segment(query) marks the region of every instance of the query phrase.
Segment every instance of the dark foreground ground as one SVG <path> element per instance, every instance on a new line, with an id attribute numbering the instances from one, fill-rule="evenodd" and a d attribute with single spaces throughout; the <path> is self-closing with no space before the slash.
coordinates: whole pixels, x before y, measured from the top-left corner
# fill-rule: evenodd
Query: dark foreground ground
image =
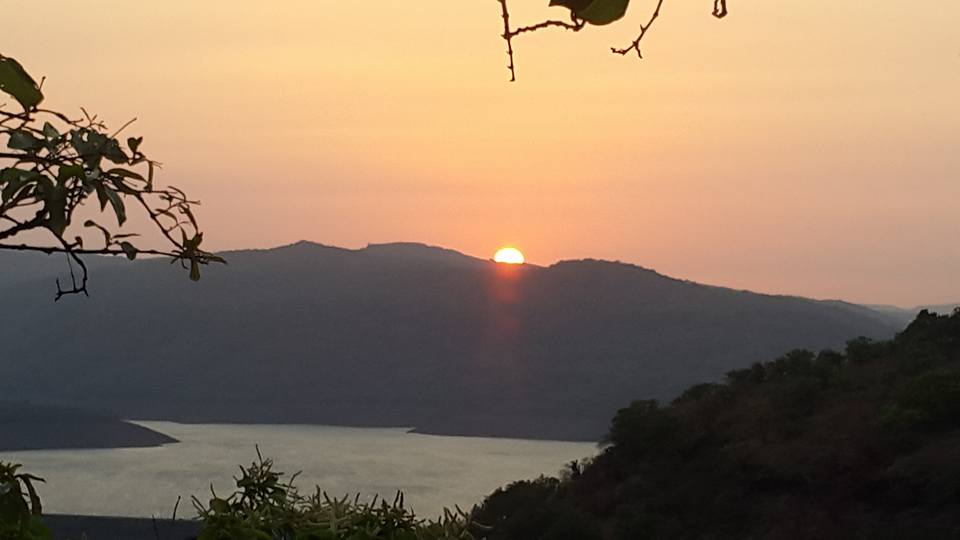
<path id="1" fill-rule="evenodd" d="M 44 521 L 53 533 L 54 540 L 82 540 L 86 534 L 86 540 L 185 540 L 194 538 L 199 531 L 199 522 L 180 520 L 174 522 L 168 519 L 157 520 L 145 519 L 58 515 L 45 515 Z"/>

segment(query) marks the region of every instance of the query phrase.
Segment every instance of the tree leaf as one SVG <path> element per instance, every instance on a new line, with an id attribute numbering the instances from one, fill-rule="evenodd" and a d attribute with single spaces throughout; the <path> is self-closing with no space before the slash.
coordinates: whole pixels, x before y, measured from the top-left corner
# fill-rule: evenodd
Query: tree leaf
<path id="1" fill-rule="evenodd" d="M 43 94 L 37 84 L 16 60 L 0 55 L 0 90 L 10 95 L 19 102 L 25 110 L 30 110 L 36 107 L 43 99 Z"/>
<path id="2" fill-rule="evenodd" d="M 13 168 L 0 169 L 0 185 L 4 188 L 0 192 L 0 200 L 7 203 L 13 200 L 21 189 L 35 179 L 41 175 L 35 171 L 30 171 Z"/>
<path id="3" fill-rule="evenodd" d="M 32 475 L 18 475 L 18 476 L 27 489 L 30 502 L 31 514 L 35 516 L 38 516 L 42 515 L 42 502 L 33 484 L 34 481 L 44 482 L 41 478 L 36 477 Z"/>
<path id="4" fill-rule="evenodd" d="M 560 6 L 568 8 L 575 16 L 581 11 L 589 6 L 594 0 L 551 0 L 548 6 Z"/>
<path id="5" fill-rule="evenodd" d="M 198 249 L 203 240 L 203 233 L 198 232 L 193 238 L 187 245 L 188 249 L 193 250 Z"/>
<path id="6" fill-rule="evenodd" d="M 49 191 L 44 199 L 45 204 L 45 208 L 48 214 L 46 225 L 52 232 L 58 236 L 62 236 L 66 229 L 69 223 L 69 218 L 66 207 L 66 189 L 62 184 L 58 184 L 55 188 Z"/>
<path id="7" fill-rule="evenodd" d="M 126 169 L 120 168 L 114 168 L 106 171 L 107 175 L 113 175 L 118 176 L 124 178 L 128 178 L 146 182 L 146 179 L 140 174 Z"/>
<path id="8" fill-rule="evenodd" d="M 577 16 L 587 22 L 594 25 L 607 25 L 620 19 L 625 15 L 630 0 L 594 0 L 591 4 L 577 13 Z"/>
<path id="9" fill-rule="evenodd" d="M 78 165 L 62 165 L 58 171 L 57 178 L 60 183 L 65 183 L 72 178 L 79 178 L 83 180 L 85 176 L 85 172 L 82 166 Z"/>
<path id="10" fill-rule="evenodd" d="M 42 131 L 44 135 L 49 141 L 54 142 L 58 141 L 60 138 L 60 134 L 56 128 L 51 124 L 49 122 L 45 122 Z"/>
<path id="11" fill-rule="evenodd" d="M 147 165 L 148 163 L 148 174 L 146 188 L 147 191 L 151 191 L 153 186 L 154 176 L 154 162 L 148 160 Z"/>
<path id="12" fill-rule="evenodd" d="M 102 158 L 106 152 L 109 140 L 106 136 L 91 129 L 84 128 L 71 131 L 71 144 L 77 152 L 84 160 L 88 168 L 93 169 L 99 166 Z"/>
<path id="13" fill-rule="evenodd" d="M 76 152 L 82 156 L 86 156 L 95 152 L 97 148 L 96 142 L 91 140 L 89 134 L 90 134 L 89 130 L 83 129 L 75 129 L 70 131 L 70 141 Z"/>
<path id="14" fill-rule="evenodd" d="M 139 147 L 142 143 L 144 137 L 129 137 L 127 141 L 128 146 L 132 153 L 137 154 L 139 151 Z"/>
<path id="15" fill-rule="evenodd" d="M 125 241 L 120 243 L 120 249 L 124 252 L 128 259 L 132 261 L 136 259 L 138 252 L 137 248 L 130 243 Z"/>
<path id="16" fill-rule="evenodd" d="M 105 210 L 106 205 L 108 201 L 106 190 L 107 189 L 102 182 L 96 182 L 95 185 L 95 189 L 97 193 L 101 211 Z"/>
<path id="17" fill-rule="evenodd" d="M 37 150 L 43 147 L 43 141 L 27 131 L 21 130 L 10 132 L 8 143 L 8 147 L 12 149 L 27 151 L 32 151 Z"/>
<path id="18" fill-rule="evenodd" d="M 113 162 L 119 164 L 124 164 L 129 161 L 129 157 L 124 153 L 119 144 L 115 139 L 111 139 L 105 143 L 105 144 L 101 151 L 104 157 Z"/>
<path id="19" fill-rule="evenodd" d="M 30 194 L 30 189 L 23 189 L 25 184 L 22 182 L 18 183 L 10 182 L 0 193 L 0 199 L 5 204 L 13 205 L 16 202 L 29 196 Z"/>
<path id="20" fill-rule="evenodd" d="M 107 187 L 103 187 L 103 194 L 112 206 L 117 217 L 118 225 L 123 225 L 126 220 L 125 206 L 121 197 L 117 192 Z"/>

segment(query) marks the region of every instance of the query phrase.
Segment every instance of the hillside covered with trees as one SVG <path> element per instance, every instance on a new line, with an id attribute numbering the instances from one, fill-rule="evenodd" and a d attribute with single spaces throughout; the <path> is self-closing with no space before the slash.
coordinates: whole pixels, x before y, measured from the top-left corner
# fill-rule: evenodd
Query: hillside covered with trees
<path id="1" fill-rule="evenodd" d="M 960 538 L 960 309 L 950 317 L 923 312 L 893 340 L 873 342 L 861 338 L 848 343 L 845 352 L 796 350 L 778 359 L 729 373 L 724 384 L 696 384 L 666 407 L 654 401 L 637 401 L 615 414 L 603 453 L 589 463 L 571 464 L 563 477 L 518 482 L 488 497 L 475 519 L 494 528 L 482 535 L 491 540 L 578 539 L 845 539 Z"/>

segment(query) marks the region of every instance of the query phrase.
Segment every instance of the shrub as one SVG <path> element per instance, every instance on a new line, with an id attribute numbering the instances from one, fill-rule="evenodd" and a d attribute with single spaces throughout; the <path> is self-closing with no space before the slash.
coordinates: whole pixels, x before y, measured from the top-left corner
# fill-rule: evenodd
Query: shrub
<path id="1" fill-rule="evenodd" d="M 296 474 L 288 481 L 283 480 L 284 474 L 273 470 L 272 460 L 262 458 L 258 450 L 258 460 L 247 467 L 241 467 L 241 476 L 236 479 L 236 491 L 223 499 L 215 494 L 206 506 L 194 496 L 193 501 L 204 527 L 197 540 L 456 540 L 474 538 L 469 531 L 472 524 L 471 517 L 458 509 L 454 512 L 445 509 L 443 516 L 435 521 L 421 520 L 405 507 L 402 493 L 398 493 L 392 504 L 375 498 L 369 502 L 360 501 L 359 497 L 332 498 L 319 488 L 309 496 L 301 495 L 294 484 Z"/>
<path id="2" fill-rule="evenodd" d="M 960 412 L 960 372 L 954 371 L 946 371 L 942 372 L 933 372 L 924 374 L 909 381 L 896 397 L 896 403 L 900 408 L 918 410 L 929 416 L 933 421 L 954 419 Z"/>
<path id="3" fill-rule="evenodd" d="M 676 405 L 698 401 L 707 397 L 715 395 L 726 388 L 722 385 L 711 383 L 701 383 L 690 387 L 686 390 L 672 402 Z"/>
<path id="4" fill-rule="evenodd" d="M 679 421 L 661 408 L 656 400 L 638 400 L 631 403 L 629 407 L 619 410 L 613 420 L 609 433 L 604 442 L 613 445 L 625 455 L 636 456 L 648 455 L 652 453 L 667 451 L 671 448 L 679 429 Z"/>
<path id="5" fill-rule="evenodd" d="M 586 540 L 599 539 L 600 535 L 594 520 L 573 505 L 571 501 L 560 496 L 562 484 L 557 478 L 541 477 L 536 479 L 515 482 L 492 493 L 476 511 L 476 519 L 481 525 L 475 525 L 474 529 L 480 537 L 486 540 L 525 539 L 554 540 Z"/>
<path id="6" fill-rule="evenodd" d="M 846 347 L 846 355 L 850 363 L 854 365 L 865 365 L 875 360 L 883 355 L 884 347 L 888 344 L 881 342 L 877 342 L 865 337 L 861 337 L 848 341 Z"/>
<path id="7" fill-rule="evenodd" d="M 42 510 L 41 502 L 34 487 L 34 482 L 44 482 L 41 478 L 25 473 L 19 472 L 21 465 L 0 462 L 0 540 L 47 540 L 51 539 L 51 532 L 39 521 Z"/>

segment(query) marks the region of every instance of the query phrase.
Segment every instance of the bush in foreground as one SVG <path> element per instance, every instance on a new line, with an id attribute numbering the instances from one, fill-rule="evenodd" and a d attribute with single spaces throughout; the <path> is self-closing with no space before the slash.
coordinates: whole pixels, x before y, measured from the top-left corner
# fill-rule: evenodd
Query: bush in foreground
<path id="1" fill-rule="evenodd" d="M 0 540 L 49 540 L 51 536 L 50 532 L 43 524 L 40 519 L 42 511 L 41 501 L 34 487 L 34 482 L 43 482 L 42 479 L 27 473 L 20 472 L 20 465 L 0 462 Z"/>
<path id="2" fill-rule="evenodd" d="M 205 505 L 195 497 L 193 501 L 204 527 L 197 540 L 464 540 L 475 538 L 469 532 L 472 525 L 470 516 L 458 509 L 454 512 L 445 510 L 444 515 L 435 521 L 420 519 L 404 506 L 403 495 L 399 492 L 392 503 L 374 498 L 372 502 L 363 502 L 357 497 L 332 498 L 318 488 L 310 495 L 302 495 L 294 485 L 295 475 L 288 481 L 283 481 L 283 473 L 274 472 L 272 460 L 262 458 L 258 453 L 258 460 L 247 467 L 241 467 L 241 476 L 236 479 L 236 491 L 224 499 L 216 495 Z"/>

